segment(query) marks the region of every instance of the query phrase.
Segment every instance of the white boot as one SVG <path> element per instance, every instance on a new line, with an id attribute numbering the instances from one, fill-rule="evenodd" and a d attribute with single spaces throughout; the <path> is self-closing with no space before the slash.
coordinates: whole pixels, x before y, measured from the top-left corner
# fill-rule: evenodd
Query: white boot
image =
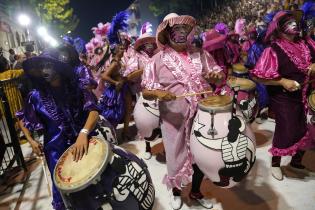
<path id="1" fill-rule="evenodd" d="M 273 177 L 278 180 L 280 181 L 283 180 L 283 174 L 280 167 L 271 167 L 271 172 Z"/>
<path id="2" fill-rule="evenodd" d="M 175 196 L 172 194 L 170 195 L 171 199 L 170 203 L 172 208 L 175 210 L 179 210 L 182 206 L 182 201 L 181 196 Z"/>
<path id="3" fill-rule="evenodd" d="M 143 158 L 146 160 L 147 160 L 151 159 L 152 155 L 152 153 L 150 152 L 146 152 L 143 154 Z"/>
<path id="4" fill-rule="evenodd" d="M 211 200 L 205 197 L 201 199 L 195 199 L 200 205 L 207 209 L 209 209 L 213 208 L 213 204 L 212 204 Z"/>

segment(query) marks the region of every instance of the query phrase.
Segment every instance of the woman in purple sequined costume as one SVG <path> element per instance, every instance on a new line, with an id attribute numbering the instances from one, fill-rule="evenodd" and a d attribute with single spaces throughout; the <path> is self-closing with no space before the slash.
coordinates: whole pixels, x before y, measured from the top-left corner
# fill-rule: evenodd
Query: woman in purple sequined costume
<path id="1" fill-rule="evenodd" d="M 94 94 L 79 83 L 82 82 L 76 75 L 73 68 L 65 62 L 68 58 L 65 52 L 57 48 L 45 51 L 39 56 L 28 59 L 22 64 L 25 72 L 35 87 L 29 94 L 25 102 L 24 108 L 16 114 L 20 121 L 20 125 L 32 147 L 34 152 L 38 155 L 44 154 L 46 158 L 51 175 L 59 158 L 70 145 L 75 144 L 73 151 L 74 157 L 76 161 L 80 160 L 84 154 L 87 154 L 88 136 L 89 132 L 93 130 L 99 117 Z M 54 184 L 53 186 L 53 200 L 52 204 L 54 209 L 61 210 L 65 209 L 61 196 Z M 42 130 L 44 134 L 44 142 L 43 146 L 32 138 L 30 132 Z"/>

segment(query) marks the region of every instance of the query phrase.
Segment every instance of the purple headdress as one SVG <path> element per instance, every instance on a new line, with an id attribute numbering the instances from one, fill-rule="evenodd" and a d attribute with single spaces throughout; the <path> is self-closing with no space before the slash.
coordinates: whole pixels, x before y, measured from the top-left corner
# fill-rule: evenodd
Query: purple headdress
<path id="1" fill-rule="evenodd" d="M 129 15 L 128 11 L 122 11 L 120 12 L 114 16 L 112 20 L 110 29 L 107 35 L 108 35 L 108 39 L 111 45 L 115 45 L 119 44 L 120 40 L 119 36 L 118 38 L 118 33 L 122 32 L 126 32 L 128 28 L 128 23 L 127 23 L 129 16 Z"/>
<path id="2" fill-rule="evenodd" d="M 309 19 L 311 19 L 315 17 L 315 2 L 306 2 L 301 6 L 301 10 L 302 10 L 304 14 L 303 16 L 303 20 L 305 21 Z"/>
<path id="3" fill-rule="evenodd" d="M 278 11 L 272 11 L 274 12 L 267 13 L 263 18 L 264 23 L 266 23 L 268 25 L 273 19 L 273 18 Z"/>
<path id="4" fill-rule="evenodd" d="M 81 38 L 79 37 L 73 38 L 69 36 L 64 36 L 63 38 L 63 42 L 74 47 L 79 54 L 83 53 L 84 54 L 86 53 L 86 49 L 85 46 L 86 42 Z"/>
<path id="5" fill-rule="evenodd" d="M 74 43 L 74 39 L 72 37 L 68 36 L 64 36 L 62 39 L 64 43 L 71 45 L 75 44 Z"/>
<path id="6" fill-rule="evenodd" d="M 217 23 L 215 26 L 215 30 L 221 34 L 226 35 L 229 33 L 229 29 L 227 25 L 226 24 L 221 22 L 222 23 Z"/>

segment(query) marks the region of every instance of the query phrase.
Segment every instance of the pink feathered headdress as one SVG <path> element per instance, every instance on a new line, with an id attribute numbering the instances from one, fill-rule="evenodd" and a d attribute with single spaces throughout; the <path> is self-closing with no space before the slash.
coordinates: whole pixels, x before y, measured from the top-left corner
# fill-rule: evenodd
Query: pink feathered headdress
<path id="1" fill-rule="evenodd" d="M 98 27 L 94 27 L 90 30 L 92 30 L 94 35 L 96 36 L 98 35 L 104 37 L 102 36 L 106 36 L 110 28 L 111 24 L 107 22 L 108 23 L 102 24 L 104 23 L 100 23 L 96 26 Z"/>
<path id="2" fill-rule="evenodd" d="M 109 47 L 108 42 L 99 35 L 93 38 L 85 45 L 87 52 L 88 57 L 88 61 L 89 65 L 93 66 L 97 66 L 99 63 L 103 58 L 108 51 Z"/>
<path id="3" fill-rule="evenodd" d="M 152 35 L 153 30 L 152 29 L 152 24 L 148 22 L 145 22 L 142 26 L 141 28 L 140 35 L 136 42 L 135 41 L 134 49 L 138 51 L 143 44 L 148 43 L 156 43 L 156 39 L 155 36 Z"/>
<path id="4" fill-rule="evenodd" d="M 241 19 L 237 19 L 235 25 L 235 32 L 241 36 L 245 35 L 246 20 L 242 18 Z"/>
<path id="5" fill-rule="evenodd" d="M 205 33 L 204 34 L 204 40 L 205 38 L 203 45 L 203 49 L 207 50 L 209 52 L 222 48 L 223 48 L 227 37 L 225 35 L 221 34 L 215 30 L 213 29 L 211 29 L 211 30 Z"/>

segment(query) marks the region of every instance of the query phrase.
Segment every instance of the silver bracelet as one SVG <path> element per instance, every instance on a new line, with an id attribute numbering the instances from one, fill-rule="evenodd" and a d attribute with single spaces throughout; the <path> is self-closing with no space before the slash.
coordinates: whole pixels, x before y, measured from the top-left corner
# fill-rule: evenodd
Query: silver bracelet
<path id="1" fill-rule="evenodd" d="M 83 133 L 88 135 L 89 134 L 89 130 L 84 128 L 80 130 L 80 133 Z"/>

